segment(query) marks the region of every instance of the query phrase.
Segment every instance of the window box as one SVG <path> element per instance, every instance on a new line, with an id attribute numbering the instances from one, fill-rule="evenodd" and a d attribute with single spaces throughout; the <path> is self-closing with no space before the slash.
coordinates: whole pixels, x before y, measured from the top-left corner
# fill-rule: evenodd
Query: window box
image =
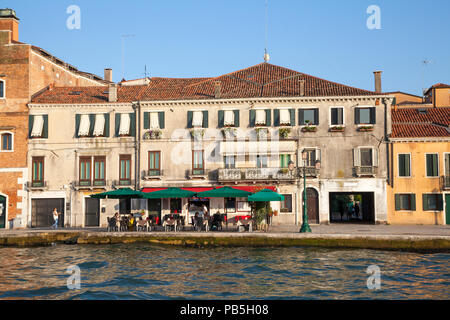
<path id="1" fill-rule="evenodd" d="M 204 134 L 204 130 L 202 129 L 194 129 L 190 130 L 190 131 L 192 138 L 197 139 L 203 138 Z"/>
<path id="2" fill-rule="evenodd" d="M 279 130 L 279 136 L 281 139 L 285 139 L 288 138 L 291 132 L 291 129 L 289 128 L 282 128 L 280 129 Z"/>
<path id="3" fill-rule="evenodd" d="M 237 131 L 235 127 L 229 126 L 222 130 L 223 136 L 224 134 L 225 139 L 234 139 L 236 136 Z"/>
<path id="4" fill-rule="evenodd" d="M 162 131 L 160 130 L 155 129 L 153 130 L 149 130 L 144 133 L 143 139 L 146 140 L 152 140 L 161 139 L 162 135 Z"/>
<path id="5" fill-rule="evenodd" d="M 363 132 L 369 132 L 374 130 L 374 127 L 372 126 L 360 126 L 359 128 L 358 126 L 358 131 Z"/>
<path id="6" fill-rule="evenodd" d="M 317 130 L 317 126 L 313 125 L 308 125 L 301 128 L 302 133 L 303 132 L 316 132 Z"/>
<path id="7" fill-rule="evenodd" d="M 343 126 L 332 126 L 334 127 L 330 127 L 330 132 L 343 132 L 345 131 L 345 127 Z"/>

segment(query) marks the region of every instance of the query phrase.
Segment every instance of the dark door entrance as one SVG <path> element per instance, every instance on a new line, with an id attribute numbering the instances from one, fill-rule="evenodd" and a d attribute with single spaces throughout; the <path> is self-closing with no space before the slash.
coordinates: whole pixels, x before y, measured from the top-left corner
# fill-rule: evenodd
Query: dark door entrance
<path id="1" fill-rule="evenodd" d="M 148 199 L 148 210 L 149 216 L 153 216 L 153 218 L 158 217 L 159 219 L 159 223 L 161 223 L 161 199 Z"/>
<path id="2" fill-rule="evenodd" d="M 55 207 L 57 210 L 61 214 L 58 219 L 58 227 L 64 227 L 64 198 L 56 198 L 54 199 L 32 199 L 32 227 L 49 227 L 53 225 L 54 221 L 52 213 Z"/>
<path id="3" fill-rule="evenodd" d="M 1 229 L 5 228 L 6 216 L 6 207 L 7 203 L 6 201 L 6 197 L 2 196 L 0 196 L 0 229 Z"/>
<path id="4" fill-rule="evenodd" d="M 450 225 L 450 194 L 446 194 L 445 197 L 446 216 L 446 224 L 449 225 Z"/>
<path id="5" fill-rule="evenodd" d="M 122 214 L 130 214 L 131 212 L 131 199 L 119 199 L 119 213 Z"/>
<path id="6" fill-rule="evenodd" d="M 312 223 L 315 224 L 319 223 L 319 197 L 318 193 L 315 189 L 311 188 L 307 188 L 306 190 L 307 202 L 307 209 L 308 223 Z"/>
<path id="7" fill-rule="evenodd" d="M 362 222 L 375 223 L 374 193 L 372 192 L 333 192 L 329 194 L 330 222 L 336 222 L 355 223 Z"/>
<path id="8" fill-rule="evenodd" d="M 95 227 L 99 226 L 100 216 L 100 199 L 86 198 L 85 201 L 85 227 Z"/>

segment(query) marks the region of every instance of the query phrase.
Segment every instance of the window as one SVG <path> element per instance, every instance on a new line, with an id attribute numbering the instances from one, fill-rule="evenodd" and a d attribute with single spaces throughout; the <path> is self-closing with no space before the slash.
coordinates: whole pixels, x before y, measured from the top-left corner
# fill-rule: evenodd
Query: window
<path id="1" fill-rule="evenodd" d="M 239 127 L 239 110 L 219 110 L 218 113 L 218 124 L 220 128 L 225 127 Z"/>
<path id="2" fill-rule="evenodd" d="M 414 211 L 416 210 L 415 199 L 415 194 L 395 194 L 395 209 L 396 211 L 403 210 Z"/>
<path id="3" fill-rule="evenodd" d="M 202 127 L 203 123 L 203 113 L 200 111 L 194 111 L 193 114 L 193 118 L 192 123 L 193 127 Z"/>
<path id="4" fill-rule="evenodd" d="M 426 176 L 429 177 L 438 177 L 439 173 L 439 163 L 438 158 L 439 154 L 426 154 Z"/>
<path id="5" fill-rule="evenodd" d="M 224 156 L 224 167 L 227 169 L 234 169 L 236 164 L 236 156 Z"/>
<path id="6" fill-rule="evenodd" d="M 106 157 L 102 156 L 100 157 L 94 157 L 94 186 L 102 186 L 106 185 L 105 177 Z"/>
<path id="7" fill-rule="evenodd" d="M 0 80 L 0 98 L 5 98 L 5 82 L 4 80 Z"/>
<path id="8" fill-rule="evenodd" d="M 119 158 L 119 184 L 122 185 L 130 185 L 131 183 L 131 155 L 120 155 Z"/>
<path id="9" fill-rule="evenodd" d="M 289 154 L 281 154 L 280 157 L 280 168 L 288 168 L 289 163 L 291 160 L 291 155 Z"/>
<path id="10" fill-rule="evenodd" d="M 343 115 L 343 110 L 345 110 L 341 107 L 337 107 L 339 108 L 331 108 L 331 119 L 330 124 L 334 126 L 337 125 L 342 125 L 344 124 Z"/>
<path id="11" fill-rule="evenodd" d="M 194 150 L 193 153 L 193 164 L 192 173 L 195 175 L 203 175 L 204 173 L 204 165 L 203 154 L 203 150 L 199 151 L 198 150 Z"/>
<path id="12" fill-rule="evenodd" d="M 95 124 L 93 134 L 93 136 L 104 136 L 105 122 L 105 116 L 102 114 L 96 114 L 95 117 Z"/>
<path id="13" fill-rule="evenodd" d="M 360 151 L 360 156 L 361 166 L 364 167 L 369 167 L 373 166 L 373 164 L 372 159 L 373 161 L 372 149 L 370 148 L 361 148 Z"/>
<path id="14" fill-rule="evenodd" d="M 450 153 L 446 153 L 444 156 L 445 162 L 445 174 L 446 176 L 450 176 Z"/>
<path id="15" fill-rule="evenodd" d="M 410 177 L 411 175 L 411 171 L 410 154 L 398 154 L 398 171 L 399 177 Z"/>
<path id="16" fill-rule="evenodd" d="M 129 136 L 130 134 L 130 125 L 131 123 L 130 114 L 126 113 L 122 113 L 121 115 L 120 113 L 120 119 L 119 136 Z"/>
<path id="17" fill-rule="evenodd" d="M 366 107 L 364 108 L 355 108 L 355 124 L 375 124 L 375 116 L 376 114 L 375 107 Z"/>
<path id="18" fill-rule="evenodd" d="M 149 176 L 159 176 L 160 174 L 160 151 L 149 151 L 149 173 L 148 171 Z"/>
<path id="19" fill-rule="evenodd" d="M 144 112 L 144 129 L 150 129 L 154 130 L 163 129 L 165 128 L 165 113 L 162 111 L 153 111 L 151 112 Z M 134 114 L 131 114 L 132 117 L 134 117 Z"/>
<path id="20" fill-rule="evenodd" d="M 307 125 L 305 124 L 314 125 L 318 125 L 319 123 L 319 113 L 317 108 L 313 108 L 315 109 L 299 109 L 299 125 Z"/>
<path id="21" fill-rule="evenodd" d="M 314 149 L 304 149 L 306 150 L 302 151 L 306 153 L 306 167 L 315 167 L 316 161 L 316 150 Z"/>
<path id="22" fill-rule="evenodd" d="M 91 184 L 91 157 L 80 157 L 79 176 L 79 182 L 80 186 L 90 186 Z"/>
<path id="23" fill-rule="evenodd" d="M 187 127 L 190 128 L 207 128 L 208 126 L 208 111 L 188 111 L 187 114 Z"/>
<path id="24" fill-rule="evenodd" d="M 291 114 L 289 109 L 282 109 L 279 111 L 280 119 L 280 124 L 283 125 L 291 125 Z"/>
<path id="25" fill-rule="evenodd" d="M 267 156 L 265 155 L 257 155 L 256 162 L 257 169 L 258 168 L 267 168 Z"/>
<path id="26" fill-rule="evenodd" d="M 89 136 L 90 126 L 90 118 L 88 114 L 82 114 L 81 117 L 80 123 L 79 125 L 78 136 L 82 137 L 85 136 Z"/>
<path id="27" fill-rule="evenodd" d="M 1 151 L 12 151 L 13 149 L 13 144 L 12 137 L 13 137 L 11 133 L 2 133 L 1 135 L 0 133 L 1 139 Z"/>
<path id="28" fill-rule="evenodd" d="M 443 209 L 443 199 L 441 194 L 423 194 L 422 203 L 423 201 L 423 210 L 426 211 L 442 211 Z"/>
<path id="29" fill-rule="evenodd" d="M 44 186 L 44 157 L 32 157 L 32 186 L 35 187 L 40 187 Z"/>
<path id="30" fill-rule="evenodd" d="M 30 115 L 29 118 L 29 138 L 48 138 L 48 115 Z"/>
<path id="31" fill-rule="evenodd" d="M 225 110 L 224 113 L 224 125 L 227 126 L 234 126 L 234 120 L 235 122 L 234 116 L 234 112 L 231 110 Z"/>
<path id="32" fill-rule="evenodd" d="M 281 201 L 280 210 L 282 212 L 292 212 L 292 195 L 290 194 L 283 194 L 284 198 L 284 201 Z"/>

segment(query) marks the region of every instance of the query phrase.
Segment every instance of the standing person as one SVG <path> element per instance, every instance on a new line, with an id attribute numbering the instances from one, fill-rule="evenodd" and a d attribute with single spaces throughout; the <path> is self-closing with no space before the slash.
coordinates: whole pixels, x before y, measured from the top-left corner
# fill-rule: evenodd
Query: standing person
<path id="1" fill-rule="evenodd" d="M 54 208 L 53 212 L 52 213 L 54 221 L 54 224 L 52 226 L 53 229 L 57 229 L 58 227 L 58 221 L 59 215 L 62 213 L 58 213 L 57 208 Z"/>
<path id="2" fill-rule="evenodd" d="M 203 213 L 203 217 L 207 218 L 208 214 L 208 209 L 206 205 L 204 203 L 203 205 L 203 209 L 202 207 Z"/>

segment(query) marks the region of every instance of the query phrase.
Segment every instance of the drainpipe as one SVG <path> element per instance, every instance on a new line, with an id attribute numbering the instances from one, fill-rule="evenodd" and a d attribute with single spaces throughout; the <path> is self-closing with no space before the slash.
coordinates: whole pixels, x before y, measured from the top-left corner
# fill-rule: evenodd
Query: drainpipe
<path id="1" fill-rule="evenodd" d="M 135 136 L 135 180 L 136 178 L 135 184 L 135 188 L 136 190 L 140 190 L 140 155 L 141 133 L 141 106 L 139 100 L 138 102 L 133 104 L 133 109 L 134 107 L 136 125 Z"/>

